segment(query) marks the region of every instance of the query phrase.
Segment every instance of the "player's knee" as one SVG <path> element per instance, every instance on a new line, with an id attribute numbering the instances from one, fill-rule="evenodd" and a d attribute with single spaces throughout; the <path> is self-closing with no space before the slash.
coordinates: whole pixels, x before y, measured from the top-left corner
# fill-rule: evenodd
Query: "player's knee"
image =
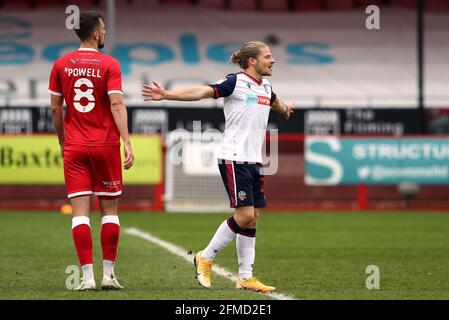
<path id="1" fill-rule="evenodd" d="M 240 219 L 243 223 L 242 227 L 243 227 L 250 223 L 254 220 L 254 211 L 252 207 L 240 207 L 239 210 L 238 214 L 240 218 Z"/>
<path id="2" fill-rule="evenodd" d="M 259 218 L 259 211 L 256 209 L 254 210 L 253 219 L 248 223 L 247 228 L 256 228 L 257 226 L 257 225 Z"/>
<path id="3" fill-rule="evenodd" d="M 253 221 L 257 222 L 259 219 L 260 215 L 260 211 L 258 209 L 254 209 L 254 216 Z"/>
<path id="4" fill-rule="evenodd" d="M 245 213 L 247 214 L 245 215 L 248 221 L 253 221 L 255 217 L 254 212 L 253 210 L 249 210 Z"/>

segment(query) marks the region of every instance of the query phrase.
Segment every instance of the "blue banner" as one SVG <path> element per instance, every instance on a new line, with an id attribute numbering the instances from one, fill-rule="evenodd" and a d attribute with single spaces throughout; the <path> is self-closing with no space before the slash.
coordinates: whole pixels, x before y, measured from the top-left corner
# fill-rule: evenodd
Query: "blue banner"
<path id="1" fill-rule="evenodd" d="M 313 136 L 305 138 L 305 183 L 309 185 L 369 184 L 396 184 L 406 182 L 422 184 L 449 184 L 449 138 L 371 138 L 329 137 Z"/>

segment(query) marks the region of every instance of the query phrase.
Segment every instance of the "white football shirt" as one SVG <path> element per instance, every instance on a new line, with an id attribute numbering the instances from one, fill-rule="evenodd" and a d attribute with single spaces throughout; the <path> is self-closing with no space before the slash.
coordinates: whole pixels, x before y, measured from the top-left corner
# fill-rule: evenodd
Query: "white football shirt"
<path id="1" fill-rule="evenodd" d="M 271 84 L 266 78 L 259 81 L 244 72 L 232 74 L 210 86 L 215 90 L 215 98 L 224 97 L 224 104 L 225 128 L 222 139 L 221 147 L 218 153 L 218 157 L 225 160 L 242 161 L 262 163 L 262 149 L 265 139 L 268 121 L 271 105 L 277 96 L 272 90 Z"/>

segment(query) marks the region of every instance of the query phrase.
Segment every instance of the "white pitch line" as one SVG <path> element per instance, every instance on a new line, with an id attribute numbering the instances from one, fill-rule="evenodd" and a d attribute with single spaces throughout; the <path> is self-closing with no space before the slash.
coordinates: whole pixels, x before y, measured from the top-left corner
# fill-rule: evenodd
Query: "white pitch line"
<path id="1" fill-rule="evenodd" d="M 125 228 L 124 231 L 126 234 L 133 235 L 148 241 L 161 247 L 165 249 L 171 253 L 182 258 L 189 263 L 193 264 L 193 258 L 187 254 L 187 250 L 183 248 L 154 236 L 151 233 L 142 231 L 136 228 Z M 217 274 L 234 282 L 234 284 L 237 280 L 237 276 L 233 274 L 228 270 L 215 264 L 214 263 L 212 271 L 213 271 Z M 263 294 L 278 300 L 296 300 L 295 298 L 282 294 L 283 293 L 271 292 L 273 293 Z"/>

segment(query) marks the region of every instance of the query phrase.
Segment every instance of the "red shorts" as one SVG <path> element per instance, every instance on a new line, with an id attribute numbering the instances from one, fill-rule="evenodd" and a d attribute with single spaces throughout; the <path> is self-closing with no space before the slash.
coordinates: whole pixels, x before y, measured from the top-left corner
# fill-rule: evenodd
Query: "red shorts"
<path id="1" fill-rule="evenodd" d="M 78 197 L 77 196 L 94 194 L 99 196 L 114 197 L 121 195 L 122 191 L 122 174 L 120 152 L 120 146 L 88 146 L 70 145 L 64 147 L 64 174 L 68 198 Z"/>

